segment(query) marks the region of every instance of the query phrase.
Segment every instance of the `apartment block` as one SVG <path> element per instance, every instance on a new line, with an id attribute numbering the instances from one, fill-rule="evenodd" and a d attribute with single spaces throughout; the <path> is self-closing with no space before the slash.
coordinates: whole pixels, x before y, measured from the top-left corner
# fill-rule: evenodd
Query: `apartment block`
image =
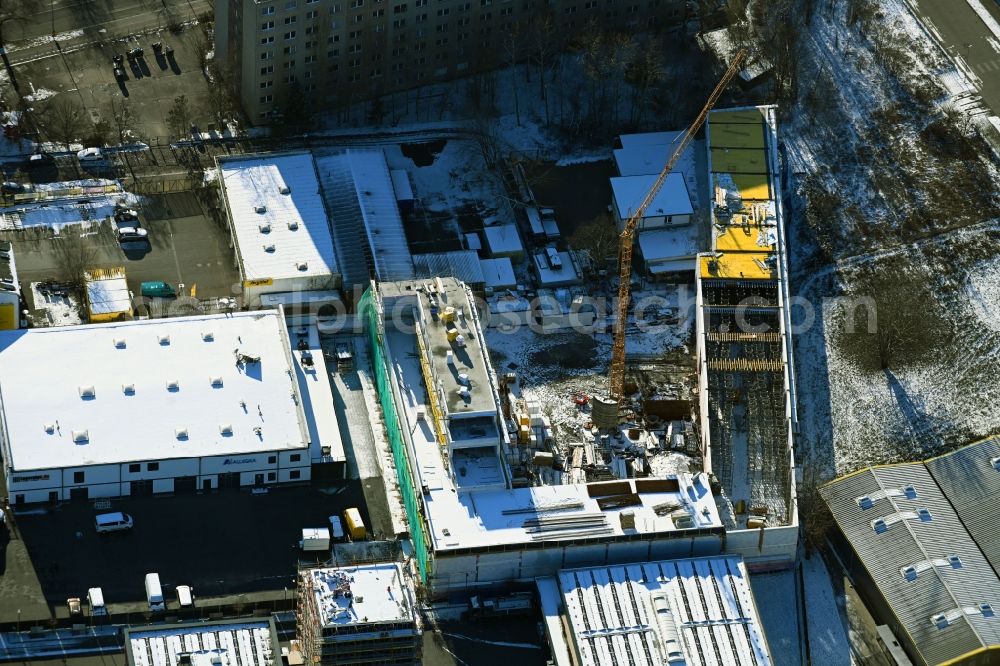
<path id="1" fill-rule="evenodd" d="M 332 108 L 495 67 L 509 61 L 511 50 L 519 60 L 528 58 L 528 26 L 537 25 L 543 16 L 551 16 L 551 39 L 566 42 L 566 36 L 582 30 L 592 19 L 604 26 L 617 25 L 624 29 L 643 30 L 680 21 L 684 12 L 684 0 L 412 0 L 216 0 L 216 58 L 236 72 L 236 87 L 250 122 L 263 125 L 278 118 L 290 91 L 297 85 L 310 108 Z"/>

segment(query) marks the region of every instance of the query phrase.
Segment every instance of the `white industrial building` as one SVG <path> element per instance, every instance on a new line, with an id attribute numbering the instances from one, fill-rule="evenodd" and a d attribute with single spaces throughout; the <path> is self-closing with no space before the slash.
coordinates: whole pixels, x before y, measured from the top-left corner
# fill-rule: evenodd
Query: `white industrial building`
<path id="1" fill-rule="evenodd" d="M 395 463 L 408 468 L 412 486 L 400 488 L 420 504 L 420 525 L 411 524 L 411 532 L 419 532 L 416 548 L 424 580 L 434 597 L 549 575 L 568 565 L 588 565 L 713 554 L 721 551 L 723 528 L 706 474 L 687 474 L 655 479 L 625 479 L 613 482 L 529 487 L 515 483 L 510 470 L 521 451 L 511 440 L 502 416 L 496 378 L 483 342 L 483 331 L 469 289 L 451 279 L 382 283 L 380 291 L 384 348 L 391 386 L 378 388 L 392 394 L 407 457 Z M 621 497 L 628 497 L 627 507 L 617 505 Z"/>
<path id="2" fill-rule="evenodd" d="M 219 159 L 218 164 L 224 201 L 243 288 L 243 303 L 251 307 L 260 307 L 262 294 L 283 295 L 286 306 L 294 303 L 301 292 L 330 292 L 341 287 L 341 276 L 335 256 L 333 240 L 313 159 L 308 152 Z"/>
<path id="3" fill-rule="evenodd" d="M 537 580 L 545 627 L 556 666 L 611 666 L 624 663 L 633 666 L 657 666 L 663 664 L 691 666 L 769 666 L 773 662 L 753 596 L 746 568 L 739 557 L 712 557 L 563 570 L 556 576 Z"/>
<path id="4" fill-rule="evenodd" d="M 283 663 L 274 620 L 222 620 L 218 621 L 162 625 L 151 628 L 125 628 L 125 647 L 128 666 L 275 666 Z"/>
<path id="5" fill-rule="evenodd" d="M 219 488 L 299 482 L 311 479 L 310 419 L 304 411 L 302 393 L 283 316 L 280 310 L 36 329 L 0 333 L 0 438 L 8 495 L 13 504 L 159 493 L 204 491 Z"/>
<path id="6" fill-rule="evenodd" d="M 313 568 L 300 571 L 298 586 L 297 635 L 305 663 L 340 664 L 419 664 L 422 648 L 421 631 L 413 581 L 399 563 L 385 562 L 333 568 Z"/>
<path id="7" fill-rule="evenodd" d="M 642 231 L 689 224 L 694 211 L 684 178 L 681 173 L 672 172 L 666 179 L 639 222 L 638 229 Z M 613 199 L 613 209 L 616 215 L 619 230 L 623 229 L 625 222 L 638 208 L 658 176 L 654 174 L 614 177 L 610 179 Z"/>

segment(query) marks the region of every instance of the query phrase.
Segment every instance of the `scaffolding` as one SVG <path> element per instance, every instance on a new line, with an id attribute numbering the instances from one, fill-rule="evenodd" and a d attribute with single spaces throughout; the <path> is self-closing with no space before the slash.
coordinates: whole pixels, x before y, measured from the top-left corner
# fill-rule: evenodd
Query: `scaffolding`
<path id="1" fill-rule="evenodd" d="M 367 327 L 375 383 L 387 436 L 392 452 L 399 487 L 410 528 L 410 535 L 418 568 L 421 583 L 426 584 L 431 563 L 427 546 L 428 541 L 424 528 L 424 522 L 410 470 L 411 469 L 394 403 L 384 349 L 384 334 L 380 302 L 371 287 L 360 298 L 357 309 Z"/>

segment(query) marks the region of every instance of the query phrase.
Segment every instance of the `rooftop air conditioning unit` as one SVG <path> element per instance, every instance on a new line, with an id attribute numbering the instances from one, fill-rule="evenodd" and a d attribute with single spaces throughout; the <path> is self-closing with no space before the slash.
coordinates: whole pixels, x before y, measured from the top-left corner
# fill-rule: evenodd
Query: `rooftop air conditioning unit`
<path id="1" fill-rule="evenodd" d="M 224 436 L 232 436 L 233 432 L 232 425 L 228 423 L 224 423 L 219 425 L 220 434 Z"/>
<path id="2" fill-rule="evenodd" d="M 283 195 L 289 195 L 291 191 L 290 187 L 286 185 L 281 185 L 279 188 L 279 192 Z"/>
<path id="3" fill-rule="evenodd" d="M 122 390 L 125 395 L 135 395 L 135 387 L 134 383 L 126 383 L 122 385 Z"/>
<path id="4" fill-rule="evenodd" d="M 274 253 L 276 248 L 275 244 L 271 243 L 272 244 L 267 244 L 263 245 L 263 250 L 268 253 Z"/>
<path id="5" fill-rule="evenodd" d="M 79 394 L 81 398 L 86 399 L 92 399 L 96 397 L 95 387 L 92 385 L 81 385 L 79 388 Z"/>
<path id="6" fill-rule="evenodd" d="M 176 427 L 175 432 L 176 438 L 180 440 L 187 440 L 189 435 L 187 427 Z"/>
<path id="7" fill-rule="evenodd" d="M 179 381 L 175 379 L 166 381 L 166 387 L 168 391 L 179 391 Z"/>
<path id="8" fill-rule="evenodd" d="M 300 261 L 296 262 L 296 268 L 300 271 L 304 271 L 308 270 L 308 262 L 303 260 L 304 261 Z"/>
<path id="9" fill-rule="evenodd" d="M 417 408 L 416 415 L 416 419 L 419 421 L 426 421 L 426 408 L 422 406 Z"/>
<path id="10" fill-rule="evenodd" d="M 262 214 L 266 212 L 266 206 L 263 204 L 257 204 L 254 209 L 258 214 Z"/>
<path id="11" fill-rule="evenodd" d="M 292 220 L 287 223 L 287 225 L 288 229 L 293 231 L 298 229 L 299 226 L 297 221 Z"/>
<path id="12" fill-rule="evenodd" d="M 163 334 L 158 336 L 158 341 L 160 345 L 170 345 L 170 336 L 167 334 Z"/>
<path id="13" fill-rule="evenodd" d="M 210 376 L 210 382 L 212 387 L 223 387 L 223 378 L 220 376 Z"/>
<path id="14" fill-rule="evenodd" d="M 114 338 L 114 346 L 118 349 L 122 349 L 126 348 L 126 340 L 123 338 Z"/>
<path id="15" fill-rule="evenodd" d="M 271 231 L 271 227 L 269 223 L 259 224 L 259 231 L 264 234 L 266 234 L 270 232 Z"/>
<path id="16" fill-rule="evenodd" d="M 73 442 L 78 443 L 85 443 L 89 441 L 89 432 L 86 428 L 82 430 L 76 430 L 72 431 L 72 436 Z"/>
<path id="17" fill-rule="evenodd" d="M 202 337 L 203 341 L 214 341 L 214 332 L 210 331 L 203 331 L 202 333 Z"/>
<path id="18" fill-rule="evenodd" d="M 44 427 L 44 431 L 48 434 L 52 434 L 54 433 L 56 428 L 54 423 L 47 423 L 42 427 Z"/>

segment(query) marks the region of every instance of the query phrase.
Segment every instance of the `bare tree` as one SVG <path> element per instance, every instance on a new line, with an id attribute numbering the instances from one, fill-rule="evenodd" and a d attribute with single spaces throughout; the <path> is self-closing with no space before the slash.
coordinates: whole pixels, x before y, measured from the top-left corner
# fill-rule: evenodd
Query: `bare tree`
<path id="1" fill-rule="evenodd" d="M 529 36 L 529 50 L 531 59 L 539 71 L 539 95 L 543 102 L 546 126 L 550 121 L 550 113 L 548 87 L 547 80 L 561 49 L 561 44 L 556 29 L 555 20 L 550 10 L 535 16 L 531 24 Z"/>
<path id="2" fill-rule="evenodd" d="M 89 118 L 81 104 L 73 96 L 61 95 L 54 98 L 45 108 L 42 113 L 42 124 L 45 135 L 54 142 L 64 144 L 69 151 L 71 142 L 79 140 L 87 129 Z"/>
<path id="3" fill-rule="evenodd" d="M 190 131 L 192 117 L 188 102 L 185 95 L 180 95 L 174 99 L 174 102 L 167 115 L 167 125 L 171 134 L 171 138 L 178 138 L 187 135 Z"/>
<path id="4" fill-rule="evenodd" d="M 41 0 L 0 0 L 0 56 L 7 71 L 12 85 L 16 91 L 19 89 L 15 73 L 6 53 L 5 28 L 13 24 L 25 22 L 36 18 L 41 8 Z"/>
<path id="5" fill-rule="evenodd" d="M 114 133 L 120 146 L 131 143 L 135 140 L 135 129 L 137 120 L 130 101 L 125 98 L 118 99 L 112 98 L 109 103 L 109 113 Z M 136 177 L 135 169 L 129 151 L 125 150 L 122 154 L 134 181 Z"/>
<path id="6" fill-rule="evenodd" d="M 516 73 L 517 65 L 521 55 L 519 50 L 521 46 L 521 28 L 519 23 L 510 23 L 503 32 L 502 38 L 502 46 L 507 58 L 507 64 L 510 69 L 512 93 L 515 111 L 515 115 L 517 126 L 521 127 L 521 121 L 519 105 L 518 84 Z"/>
<path id="7" fill-rule="evenodd" d="M 567 240 L 570 246 L 579 251 L 586 252 L 599 270 L 606 268 L 610 259 L 617 255 L 619 236 L 615 222 L 610 213 L 604 213 L 578 226 Z"/>
<path id="8" fill-rule="evenodd" d="M 650 97 L 651 89 L 660 84 L 664 79 L 663 66 L 663 55 L 658 41 L 651 39 L 633 51 L 630 61 L 626 64 L 626 79 L 631 86 L 630 125 L 637 125 L 641 124 Z"/>
<path id="9" fill-rule="evenodd" d="M 63 228 L 53 241 L 58 268 L 59 280 L 77 291 L 82 290 L 84 283 L 84 272 L 92 268 L 98 255 L 92 242 L 92 236 L 84 236 L 79 226 L 71 225 Z"/>
<path id="10" fill-rule="evenodd" d="M 228 123 L 240 109 L 239 98 L 234 84 L 235 76 L 231 67 L 212 60 L 207 66 L 207 73 L 210 79 L 209 92 L 207 102 L 210 115 L 220 132 L 224 131 Z"/>

